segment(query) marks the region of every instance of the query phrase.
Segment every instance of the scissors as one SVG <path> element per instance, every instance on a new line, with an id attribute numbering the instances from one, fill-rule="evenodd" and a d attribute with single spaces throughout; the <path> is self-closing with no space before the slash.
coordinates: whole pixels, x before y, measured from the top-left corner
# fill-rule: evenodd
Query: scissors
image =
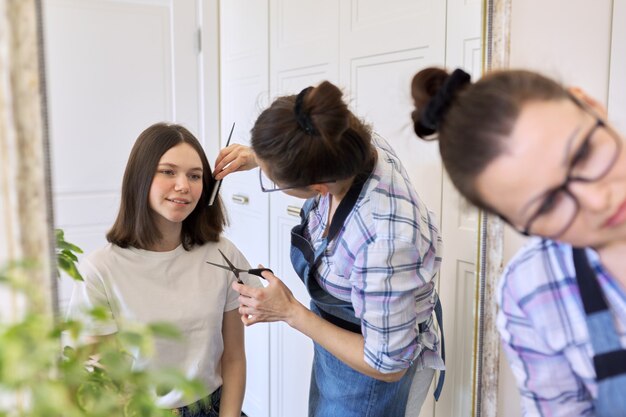
<path id="1" fill-rule="evenodd" d="M 231 262 L 224 254 L 219 248 L 218 250 L 226 262 L 228 266 L 222 265 L 207 261 L 205 262 L 212 265 L 223 269 L 230 270 L 234 274 L 237 279 L 237 283 L 244 284 L 242 280 L 240 279 L 239 274 L 242 272 L 258 276 L 262 278 L 261 272 L 268 271 L 272 273 L 274 272 L 271 269 L 267 268 L 243 269 L 235 267 Z"/>

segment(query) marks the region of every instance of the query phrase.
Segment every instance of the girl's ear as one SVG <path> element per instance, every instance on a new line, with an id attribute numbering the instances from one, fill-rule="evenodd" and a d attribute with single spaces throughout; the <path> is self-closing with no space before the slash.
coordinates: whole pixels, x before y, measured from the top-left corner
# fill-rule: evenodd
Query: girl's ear
<path id="1" fill-rule="evenodd" d="M 600 117 L 606 118 L 608 114 L 606 107 L 601 103 L 590 96 L 583 90 L 579 87 L 569 87 L 568 90 L 576 99 L 592 108 Z"/>

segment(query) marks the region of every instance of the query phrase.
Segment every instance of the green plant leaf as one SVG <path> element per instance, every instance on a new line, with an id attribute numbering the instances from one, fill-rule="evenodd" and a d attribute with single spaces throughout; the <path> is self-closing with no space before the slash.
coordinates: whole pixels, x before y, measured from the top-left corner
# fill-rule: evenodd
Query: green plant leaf
<path id="1" fill-rule="evenodd" d="M 66 273 L 75 280 L 83 281 L 82 276 L 76 266 L 76 262 L 78 262 L 78 258 L 74 253 L 83 253 L 82 249 L 75 245 L 66 241 L 65 242 L 64 233 L 62 229 L 55 229 L 56 245 L 56 251 L 58 268 Z M 56 275 L 60 276 L 60 272 Z"/>
<path id="2" fill-rule="evenodd" d="M 173 325 L 158 322 L 148 326 L 125 324 L 116 337 L 98 338 L 98 343 L 91 345 L 80 344 L 93 321 L 106 321 L 111 319 L 111 311 L 101 306 L 88 312 L 83 318 L 54 323 L 46 316 L 27 310 L 12 321 L 0 321 L 0 392 L 3 398 L 21 398 L 17 410 L 13 402 L 0 401 L 0 417 L 144 417 L 163 417 L 171 415 L 170 411 L 159 408 L 155 401 L 155 388 L 179 390 L 191 399 L 203 396 L 204 385 L 198 380 L 187 380 L 183 373 L 172 370 L 135 369 L 135 360 L 128 352 L 138 351 L 147 358 L 154 352 L 154 337 L 177 338 L 180 334 Z M 32 262 L 13 262 L 0 268 L 0 290 L 19 291 L 19 301 L 27 306 L 40 298 L 39 289 L 34 287 L 31 272 L 40 266 Z M 58 229 L 54 233 L 56 238 L 57 270 L 64 271 L 74 279 L 82 279 L 76 265 L 80 248 L 66 241 L 62 230 Z M 72 347 L 62 345 L 66 336 L 71 336 Z M 96 352 L 101 360 L 95 364 L 91 359 Z"/>
<path id="3" fill-rule="evenodd" d="M 105 321 L 109 319 L 110 317 L 109 311 L 104 307 L 102 306 L 97 306 L 89 311 L 89 315 L 94 319 L 97 321 Z"/>
<path id="4" fill-rule="evenodd" d="M 156 336 L 171 339 L 175 339 L 180 340 L 182 337 L 180 330 L 175 326 L 170 323 L 164 322 L 156 322 L 150 324 L 147 326 L 154 336 Z"/>
<path id="5" fill-rule="evenodd" d="M 66 249 L 62 250 L 59 254 L 75 262 L 78 262 L 78 258 L 70 251 Z"/>

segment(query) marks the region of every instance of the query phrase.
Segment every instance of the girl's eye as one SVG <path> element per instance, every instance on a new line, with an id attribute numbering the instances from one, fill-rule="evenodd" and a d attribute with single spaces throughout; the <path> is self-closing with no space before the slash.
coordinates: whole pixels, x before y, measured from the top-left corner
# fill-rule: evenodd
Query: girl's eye
<path id="1" fill-rule="evenodd" d="M 202 176 L 197 174 L 191 174 L 189 177 L 190 179 L 194 181 L 198 181 L 202 179 Z"/>
<path id="2" fill-rule="evenodd" d="M 175 174 L 173 170 L 165 169 L 163 170 L 159 170 L 159 173 L 163 173 L 162 174 L 170 176 Z"/>

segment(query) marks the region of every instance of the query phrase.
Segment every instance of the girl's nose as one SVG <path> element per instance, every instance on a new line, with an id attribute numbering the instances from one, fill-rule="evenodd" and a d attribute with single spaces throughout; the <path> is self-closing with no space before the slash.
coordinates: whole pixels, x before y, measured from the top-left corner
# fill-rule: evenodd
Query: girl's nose
<path id="1" fill-rule="evenodd" d="M 179 176 L 176 181 L 175 187 L 175 191 L 185 193 L 189 191 L 189 182 L 186 176 Z"/>

